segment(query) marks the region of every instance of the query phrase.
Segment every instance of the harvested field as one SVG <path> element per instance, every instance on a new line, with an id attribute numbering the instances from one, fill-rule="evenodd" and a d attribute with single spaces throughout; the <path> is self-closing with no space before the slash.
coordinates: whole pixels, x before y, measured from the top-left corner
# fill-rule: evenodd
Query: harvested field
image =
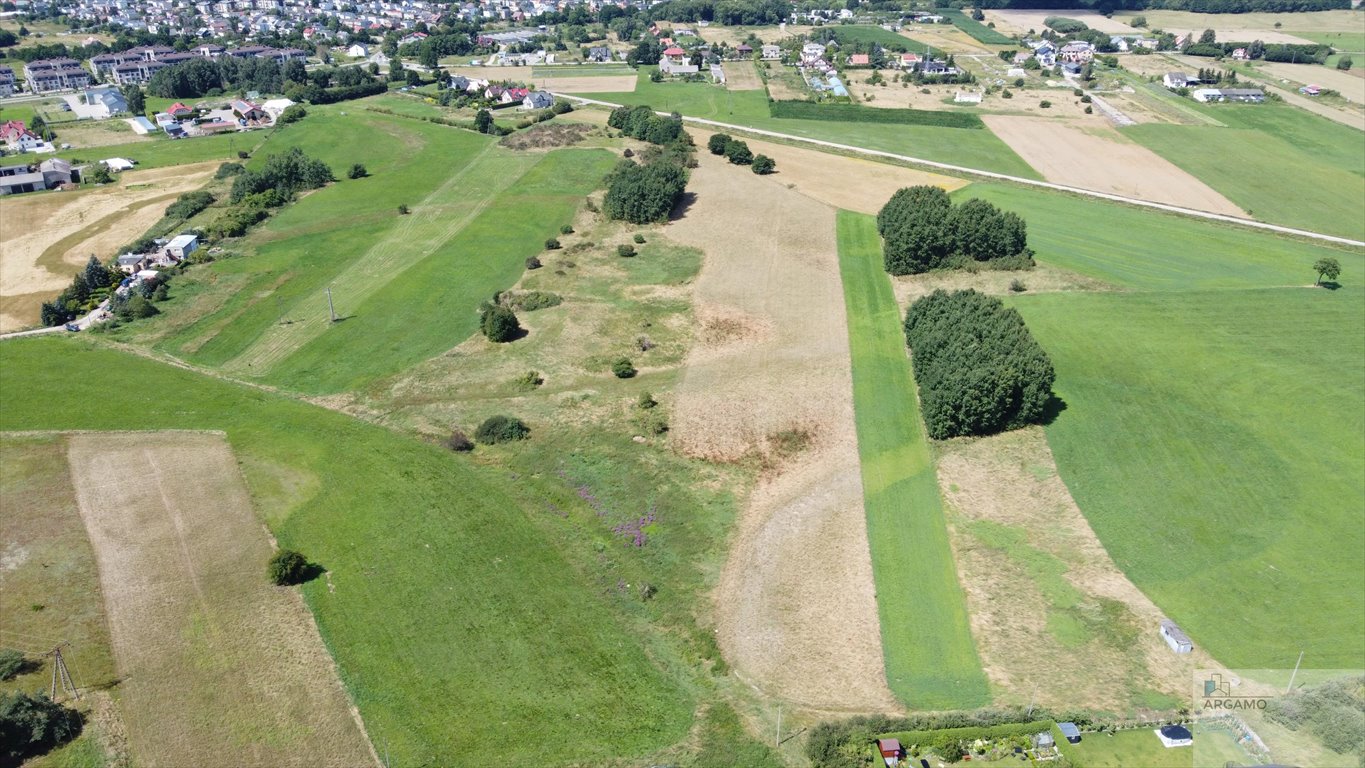
<path id="1" fill-rule="evenodd" d="M 152 137 L 135 133 L 125 120 L 108 120 L 106 121 L 86 121 L 64 124 L 59 127 L 58 141 L 68 143 L 77 148 L 88 148 L 126 144 L 138 141 L 153 141 Z"/>
<path id="2" fill-rule="evenodd" d="M 806 35 L 814 28 L 808 25 L 787 24 L 784 31 L 777 26 L 744 27 L 746 26 L 728 27 L 713 24 L 705 28 L 698 29 L 692 24 L 680 24 L 676 26 L 692 26 L 706 42 L 714 43 L 724 43 L 733 48 L 744 42 L 751 32 L 765 43 L 774 43 L 786 37 Z"/>
<path id="3" fill-rule="evenodd" d="M 866 531 L 852 403 L 848 340 L 834 234 L 834 213 L 829 207 L 705 154 L 688 187 L 695 200 L 667 230 L 671 239 L 706 252 L 693 296 L 706 332 L 688 355 L 672 419 L 673 439 L 683 452 L 723 461 L 774 453 L 769 444 L 782 431 L 803 430 L 810 436 L 810 447 L 768 474 L 740 514 L 736 536 L 716 592 L 719 644 L 739 676 L 762 691 L 815 710 L 887 710 L 896 706 L 886 683 Z"/>
<path id="4" fill-rule="evenodd" d="M 967 594 L 973 634 L 1000 704 L 1022 705 L 1030 701 L 1044 707 L 1077 707 L 1122 711 L 1140 705 L 1150 690 L 1183 699 L 1188 694 L 1192 669 L 1220 666 L 1198 646 L 1190 656 L 1177 656 L 1158 638 L 1155 628 L 1164 615 L 1114 564 L 1060 479 L 1042 427 L 1032 427 L 986 438 L 958 439 L 937 443 L 939 487 L 952 513 L 951 537 L 961 582 Z"/>
<path id="5" fill-rule="evenodd" d="M 538 89 L 559 93 L 574 93 L 630 92 L 635 90 L 638 78 L 635 74 L 625 75 L 573 77 L 565 76 L 535 78 L 528 81 Z"/>
<path id="6" fill-rule="evenodd" d="M 1047 17 L 1056 16 L 1077 20 L 1085 23 L 1092 29 L 1113 34 L 1140 34 L 1141 30 L 1132 27 L 1117 18 L 1108 18 L 1098 13 L 1077 9 L 1053 10 L 1011 10 L 985 10 L 986 23 L 994 22 L 1003 34 L 1024 34 L 1032 30 L 1040 34 L 1046 27 L 1044 21 Z M 1150 26 L 1157 27 L 1161 26 L 1152 21 Z M 1151 14 L 1146 14 L 1150 20 Z"/>
<path id="7" fill-rule="evenodd" d="M 923 43 L 940 52 L 954 54 L 982 54 L 993 55 L 994 49 L 984 45 L 953 25 L 927 24 L 913 24 L 902 29 L 900 35 L 918 43 Z"/>
<path id="8" fill-rule="evenodd" d="M 140 433 L 70 435 L 68 458 L 79 505 L 99 566 L 130 749 L 137 764 L 148 766 L 360 766 L 377 762 L 354 716 L 309 611 L 296 591 L 268 585 L 263 568 L 272 551 L 270 539 L 254 513 L 232 451 L 222 436 L 204 433 Z"/>
<path id="9" fill-rule="evenodd" d="M 723 63 L 723 67 L 726 77 L 726 86 L 728 90 L 737 91 L 764 90 L 764 84 L 759 76 L 754 63 L 746 61 L 731 61 Z"/>
<path id="10" fill-rule="evenodd" d="M 1356 104 L 1365 103 L 1365 79 L 1350 71 L 1343 71 L 1318 65 L 1258 62 L 1255 67 L 1258 73 L 1264 73 L 1276 80 L 1288 80 L 1291 84 L 1316 84 L 1322 87 L 1339 91 L 1343 98 Z"/>
<path id="11" fill-rule="evenodd" d="M 118 247 L 138 238 L 164 215 L 164 209 L 180 194 L 203 186 L 218 165 L 214 162 L 151 170 L 125 172 L 117 185 L 71 193 L 41 193 L 3 198 L 0 210 L 0 296 L 4 309 L 0 313 L 0 333 L 38 324 L 38 306 L 66 286 L 92 254 L 106 261 Z"/>
<path id="12" fill-rule="evenodd" d="M 963 179 L 863 159 L 831 154 L 805 148 L 745 138 L 745 142 L 753 153 L 767 155 L 776 161 L 776 172 L 766 179 L 833 207 L 875 214 L 899 188 L 917 185 L 937 185 L 951 192 L 969 184 Z M 711 133 L 691 129 L 696 144 L 704 147 Z M 746 169 L 734 169 L 736 173 Z"/>
<path id="13" fill-rule="evenodd" d="M 1128 140 L 1111 128 L 1095 126 L 1085 130 L 1055 121 L 1031 118 L 987 115 L 982 117 L 994 132 L 1049 181 L 1097 191 L 1113 193 L 1201 210 L 1244 217 L 1245 212 L 1201 181 L 1142 146 Z"/>
<path id="14" fill-rule="evenodd" d="M 1311 40 L 1295 36 L 1295 32 L 1338 32 L 1360 30 L 1359 12 L 1346 10 L 1282 13 L 1257 12 L 1234 14 L 1212 14 L 1163 10 L 1143 10 L 1139 11 L 1117 11 L 1114 16 L 1115 21 L 1125 21 L 1134 16 L 1145 16 L 1150 28 L 1176 33 L 1193 31 L 1198 33 L 1207 28 L 1213 28 L 1219 41 L 1235 41 L 1259 39 L 1267 43 L 1311 43 Z"/>
<path id="15" fill-rule="evenodd" d="M 780 76 L 776 73 L 770 76 L 767 85 L 767 90 L 770 97 L 775 100 L 801 100 L 811 96 L 812 92 L 808 87 L 799 84 L 800 77 Z"/>

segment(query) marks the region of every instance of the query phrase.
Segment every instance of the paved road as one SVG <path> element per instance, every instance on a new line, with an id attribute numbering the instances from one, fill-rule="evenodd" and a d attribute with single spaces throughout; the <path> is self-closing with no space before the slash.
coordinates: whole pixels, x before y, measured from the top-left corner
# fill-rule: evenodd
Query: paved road
<path id="1" fill-rule="evenodd" d="M 110 316 L 108 312 L 109 300 L 106 299 L 103 303 L 86 315 L 73 321 L 79 330 L 85 330 L 98 323 L 108 320 Z M 57 333 L 68 332 L 65 325 L 46 327 L 15 332 L 0 334 L 0 340 L 43 335 Z"/>
<path id="2" fill-rule="evenodd" d="M 1165 211 L 1182 215 L 1227 223 L 1343 245 L 1365 247 L 1364 241 L 1271 224 L 1259 221 L 1075 187 L 950 164 L 904 155 L 804 137 L 694 117 L 683 117 L 686 123 L 828 148 L 875 157 L 880 157 L 961 174 L 1000 180 Z M 577 102 L 615 108 L 624 105 L 556 92 L 555 96 Z"/>

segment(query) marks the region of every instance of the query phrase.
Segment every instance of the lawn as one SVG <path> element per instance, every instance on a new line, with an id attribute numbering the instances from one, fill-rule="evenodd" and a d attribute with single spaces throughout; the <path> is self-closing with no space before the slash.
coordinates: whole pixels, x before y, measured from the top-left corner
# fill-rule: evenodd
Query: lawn
<path id="1" fill-rule="evenodd" d="M 55 156 L 76 162 L 92 162 L 114 157 L 132 159 L 143 169 L 213 161 L 238 161 L 238 151 L 252 152 L 271 138 L 271 131 L 256 131 L 248 133 L 232 133 L 213 136 L 173 139 L 163 136 L 123 144 L 72 149 L 58 152 Z"/>
<path id="2" fill-rule="evenodd" d="M 1008 45 L 1015 44 L 1015 40 L 978 21 L 971 18 L 958 8 L 948 8 L 944 9 L 935 9 L 934 13 L 942 15 L 949 19 L 953 25 L 980 43 L 991 45 Z"/>
<path id="3" fill-rule="evenodd" d="M 1062 753 L 1078 768 L 1125 768 L 1131 766 L 1142 766 L 1146 768 L 1189 768 L 1193 767 L 1195 747 L 1166 748 L 1151 729 L 1140 729 L 1117 732 L 1113 734 L 1084 734 L 1079 744 L 1070 744 L 1055 727 L 1052 733 Z"/>
<path id="4" fill-rule="evenodd" d="M 1123 128 L 1124 133 L 1200 179 L 1257 218 L 1275 223 L 1365 240 L 1365 200 L 1360 193 L 1365 181 L 1365 157 L 1359 131 L 1288 105 L 1195 105 L 1202 113 L 1212 115 L 1229 127 L 1147 124 Z"/>
<path id="5" fill-rule="evenodd" d="M 1318 258 L 1333 257 L 1343 264 L 1342 284 L 1353 286 L 1365 285 L 1365 254 L 1358 249 L 1312 244 L 1268 233 L 1063 194 L 998 185 L 973 184 L 953 194 L 957 201 L 979 197 L 1022 216 L 1028 224 L 1029 244 L 1041 261 L 1125 287 L 1146 290 L 1179 291 L 1308 285 L 1316 279 L 1311 266 Z"/>
<path id="6" fill-rule="evenodd" d="M 1357 257 L 1348 287 L 1333 291 L 1305 287 L 1185 292 L 1025 295 L 1012 300 L 1057 367 L 1056 391 L 1067 407 L 1046 430 L 1063 479 L 1113 559 L 1135 584 L 1220 662 L 1233 667 L 1286 668 L 1305 650 L 1304 666 L 1319 668 L 1365 667 L 1365 576 L 1360 557 L 1365 541 L 1360 489 L 1365 486 L 1365 303 Z"/>
<path id="7" fill-rule="evenodd" d="M 1365 53 L 1365 33 L 1358 30 L 1352 31 L 1330 32 L 1324 31 L 1310 32 L 1290 31 L 1286 33 L 1319 43 L 1329 45 L 1339 52 L 1357 55 Z"/>
<path id="8" fill-rule="evenodd" d="M 729 91 L 711 84 L 674 82 L 653 83 L 648 80 L 651 68 L 641 67 L 637 88 L 634 92 L 583 94 L 590 98 L 630 105 L 645 104 L 662 111 L 678 111 L 684 115 L 785 133 L 806 138 L 824 140 L 1035 179 L 1042 178 L 1001 140 L 989 131 L 967 130 L 916 125 L 897 125 L 772 118 L 765 91 Z"/>
<path id="9" fill-rule="evenodd" d="M 507 473 L 333 412 L 69 338 L 12 341 L 0 346 L 1 429 L 223 429 L 237 453 L 255 505 L 283 546 L 299 549 L 330 572 L 302 588 L 376 746 L 399 765 L 489 765 L 525 762 L 600 764 L 616 757 L 635 757 L 679 741 L 692 721 L 692 695 L 645 648 L 596 582 L 568 560 L 559 540 L 543 534 L 532 516 L 541 514 L 509 495 Z M 574 515 L 593 517 L 569 492 Z"/>
<path id="10" fill-rule="evenodd" d="M 874 217 L 841 211 L 838 220 L 840 269 L 847 303 L 856 422 L 869 536 L 888 681 L 895 696 L 913 709 L 964 709 L 984 705 L 989 701 L 988 687 L 969 628 L 965 598 L 957 579 L 932 458 L 920 419 L 899 310 L 883 267 Z"/>

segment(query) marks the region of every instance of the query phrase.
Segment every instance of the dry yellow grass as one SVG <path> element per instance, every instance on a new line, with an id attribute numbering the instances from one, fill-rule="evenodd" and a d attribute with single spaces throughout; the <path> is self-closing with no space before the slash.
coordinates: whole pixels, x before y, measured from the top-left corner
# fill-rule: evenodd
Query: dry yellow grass
<path id="1" fill-rule="evenodd" d="M 144 766 L 364 766 L 377 761 L 352 710 L 310 614 L 296 590 L 268 585 L 264 567 L 272 552 L 270 539 L 254 513 L 232 452 L 222 435 L 198 433 L 133 433 L 70 435 L 68 457 L 80 511 L 95 552 L 120 684 L 120 702 L 133 760 Z"/>
<path id="2" fill-rule="evenodd" d="M 995 134 L 1049 181 L 1087 189 L 1236 216 L 1246 216 L 1245 212 L 1203 182 L 1142 146 L 1128 140 L 1108 126 L 1091 126 L 1085 129 L 1060 121 L 1034 118 L 987 115 L 982 117 Z"/>
<path id="3" fill-rule="evenodd" d="M 723 68 L 726 75 L 726 86 L 728 90 L 737 91 L 764 90 L 764 84 L 758 74 L 755 64 L 750 61 L 732 61 L 723 63 Z"/>
<path id="4" fill-rule="evenodd" d="M 1365 78 L 1361 77 L 1359 71 L 1344 71 L 1317 65 L 1261 62 L 1255 65 L 1256 70 L 1278 80 L 1288 80 L 1288 85 L 1303 84 L 1316 84 L 1321 87 L 1337 90 L 1343 98 L 1356 104 L 1365 103 Z"/>
<path id="5" fill-rule="evenodd" d="M 694 295 L 702 332 L 687 358 L 672 421 L 675 444 L 689 454 L 722 460 L 774 453 L 772 437 L 785 430 L 805 430 L 811 447 L 763 480 L 740 514 L 736 536 L 716 592 L 719 642 L 739 677 L 766 693 L 807 708 L 823 710 L 884 710 L 896 707 L 885 680 L 863 506 L 853 414 L 848 342 L 831 207 L 706 154 L 688 186 L 695 197 L 684 216 L 667 227 L 670 238 L 706 252 Z"/>
<path id="6" fill-rule="evenodd" d="M 198 164 L 124 173 L 116 185 L 74 192 L 47 192 L 0 199 L 0 303 L 0 333 L 36 324 L 38 306 L 69 284 L 73 273 L 82 267 L 92 254 L 106 261 L 118 247 L 136 239 L 162 217 L 164 210 L 179 194 L 201 187 L 211 177 L 217 163 Z"/>
<path id="7" fill-rule="evenodd" d="M 1028 33 L 1030 29 L 1040 34 L 1045 28 L 1044 21 L 1048 16 L 1059 16 L 1082 21 L 1092 29 L 1113 34 L 1141 34 L 1142 30 L 1134 28 L 1117 18 L 1108 18 L 1098 13 L 1079 9 L 1059 10 L 1011 10 L 985 10 L 986 23 L 994 22 L 1001 33 L 1007 35 Z M 1152 20 L 1151 27 L 1161 27 L 1156 22 Z M 1145 14 L 1151 20 L 1152 13 Z"/>

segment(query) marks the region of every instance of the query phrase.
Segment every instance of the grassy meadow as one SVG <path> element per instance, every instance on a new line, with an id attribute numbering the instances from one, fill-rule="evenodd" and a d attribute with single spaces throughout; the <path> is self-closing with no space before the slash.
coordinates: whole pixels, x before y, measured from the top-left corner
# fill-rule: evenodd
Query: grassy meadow
<path id="1" fill-rule="evenodd" d="M 932 459 L 920 419 L 899 310 L 883 268 L 879 238 L 872 216 L 840 212 L 838 222 L 840 268 L 847 302 L 856 420 L 868 529 L 888 682 L 894 694 L 912 709 L 965 709 L 989 703 L 988 687 L 969 628 L 965 598 L 957 578 Z"/>
<path id="2" fill-rule="evenodd" d="M 1001 140 L 988 130 L 969 130 L 918 125 L 896 125 L 773 118 L 770 113 L 766 93 L 762 91 L 730 91 L 712 84 L 675 82 L 651 83 L 649 79 L 650 67 L 641 67 L 635 91 L 628 93 L 597 93 L 584 96 L 609 102 L 634 105 L 643 104 L 662 111 L 677 111 L 684 115 L 785 133 L 802 137 L 836 142 L 1035 179 L 1042 178 Z"/>
<path id="3" fill-rule="evenodd" d="M 1215 117 L 1229 127 L 1141 124 L 1121 129 L 1128 136 L 1187 171 L 1260 220 L 1365 240 L 1365 209 L 1360 192 L 1365 185 L 1365 153 L 1361 153 L 1361 132 L 1290 105 L 1191 105 L 1202 113 Z"/>

